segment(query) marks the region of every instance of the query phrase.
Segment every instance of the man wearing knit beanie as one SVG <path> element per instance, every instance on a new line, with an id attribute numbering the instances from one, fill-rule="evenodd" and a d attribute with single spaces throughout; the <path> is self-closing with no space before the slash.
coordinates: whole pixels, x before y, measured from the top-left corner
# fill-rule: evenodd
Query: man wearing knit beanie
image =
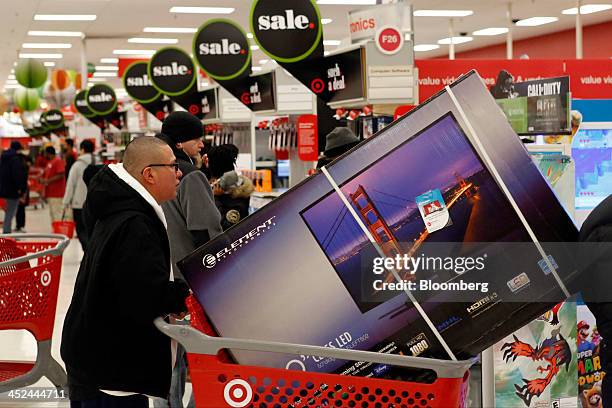
<path id="1" fill-rule="evenodd" d="M 161 133 L 156 136 L 166 142 L 172 149 L 182 174 L 175 199 L 162 204 L 163 211 L 167 221 L 172 263 L 175 277 L 183 278 L 175 263 L 180 260 L 222 232 L 221 221 L 221 216 L 215 204 L 213 193 L 209 182 L 204 173 L 195 166 L 193 158 L 198 155 L 203 146 L 203 125 L 197 117 L 185 111 L 174 111 L 163 121 Z M 184 391 L 186 368 L 184 348 L 179 347 L 177 355 L 177 364 L 173 372 L 172 381 L 169 399 L 170 406 L 182 407 L 182 398 Z M 156 400 L 153 405 L 160 408 L 168 405 L 165 401 Z"/>

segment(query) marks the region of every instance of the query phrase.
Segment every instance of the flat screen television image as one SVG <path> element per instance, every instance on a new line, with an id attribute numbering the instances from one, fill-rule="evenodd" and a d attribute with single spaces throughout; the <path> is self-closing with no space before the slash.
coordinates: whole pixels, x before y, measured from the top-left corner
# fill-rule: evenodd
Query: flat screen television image
<path id="1" fill-rule="evenodd" d="M 452 114 L 447 114 L 402 145 L 377 161 L 341 186 L 341 190 L 363 222 L 372 232 L 386 257 L 398 254 L 420 255 L 427 243 L 464 242 L 480 243 L 495 242 L 529 242 L 529 236 L 501 190 L 476 153 Z M 369 297 L 366 275 L 372 276 L 373 258 L 379 255 L 366 235 L 338 195 L 333 192 L 301 212 L 301 216 L 360 310 L 364 313 L 378 305 L 373 293 Z M 437 231 L 429 233 L 417 204 L 417 197 L 434 190 L 440 190 L 450 218 L 448 225 Z M 454 272 L 428 271 L 436 273 L 429 276 L 417 276 L 418 279 L 452 280 L 459 276 Z M 392 275 L 385 278 L 390 281 L 395 279 Z M 406 273 L 402 278 L 411 278 Z"/>
<path id="2" fill-rule="evenodd" d="M 612 193 L 612 122 L 594 123 L 583 123 L 572 141 L 572 155 L 576 163 L 575 181 L 576 190 L 575 205 L 577 210 L 591 210 Z"/>

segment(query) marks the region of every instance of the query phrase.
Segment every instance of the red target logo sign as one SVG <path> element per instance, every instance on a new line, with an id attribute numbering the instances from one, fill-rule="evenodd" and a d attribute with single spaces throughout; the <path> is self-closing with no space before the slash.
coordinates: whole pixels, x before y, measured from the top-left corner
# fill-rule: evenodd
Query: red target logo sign
<path id="1" fill-rule="evenodd" d="M 41 276 L 41 283 L 43 286 L 47 286 L 51 283 L 52 277 L 50 272 L 48 271 L 44 271 Z"/>
<path id="2" fill-rule="evenodd" d="M 224 399 L 227 404 L 233 408 L 243 408 L 250 404 L 252 400 L 253 394 L 252 387 L 244 380 L 240 379 L 236 379 L 227 383 L 224 389 Z"/>
<path id="3" fill-rule="evenodd" d="M 200 109 L 197 105 L 193 104 L 189 106 L 189 109 L 188 109 L 191 114 L 195 116 L 196 115 L 200 113 Z"/>
<path id="4" fill-rule="evenodd" d="M 319 78 L 315 78 L 311 83 L 311 89 L 315 94 L 319 94 L 324 91 L 325 85 L 325 84 L 323 80 Z"/>
<path id="5" fill-rule="evenodd" d="M 378 49 L 384 54 L 391 55 L 395 54 L 400 51 L 404 43 L 404 39 L 401 32 L 398 28 L 391 26 L 384 26 L 377 31 L 376 38 L 375 42 Z"/>
<path id="6" fill-rule="evenodd" d="M 163 121 L 164 120 L 166 115 L 165 116 L 165 112 L 161 111 L 159 111 L 154 115 L 161 121 Z"/>

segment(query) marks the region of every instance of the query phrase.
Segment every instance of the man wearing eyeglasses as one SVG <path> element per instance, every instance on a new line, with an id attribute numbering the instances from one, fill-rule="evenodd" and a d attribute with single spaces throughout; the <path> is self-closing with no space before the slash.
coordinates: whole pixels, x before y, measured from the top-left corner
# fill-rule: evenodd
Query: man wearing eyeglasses
<path id="1" fill-rule="evenodd" d="M 185 313 L 185 300 L 189 293 L 187 285 L 181 281 L 175 281 L 172 275 L 170 253 L 165 217 L 160 204 L 174 198 L 181 173 L 171 149 L 164 142 L 152 137 L 139 137 L 129 144 L 125 151 L 123 163 L 103 167 L 91 180 L 83 210 L 85 221 L 92 226 L 88 247 L 80 266 L 71 303 L 67 313 L 62 334 L 61 353 L 67 369 L 71 407 L 81 408 L 96 407 L 123 407 L 144 408 L 149 406 L 148 397 L 166 397 L 169 392 L 175 354 L 169 338 L 156 329 L 152 321 L 158 316 Z"/>
<path id="2" fill-rule="evenodd" d="M 168 233 L 170 241 L 171 254 L 175 275 L 182 277 L 175 263 L 222 232 L 221 221 L 221 216 L 214 202 L 214 196 L 209 182 L 204 173 L 196 167 L 194 158 L 199 155 L 203 145 L 203 126 L 200 120 L 190 113 L 183 111 L 177 111 L 170 114 L 163 122 L 159 138 L 168 144 L 176 157 L 182 176 L 177 191 L 176 198 L 162 205 L 163 210 L 168 222 Z M 180 345 L 177 357 L 177 364 L 174 370 L 169 401 L 169 405 L 174 408 L 183 407 L 182 402 L 186 373 L 186 363 L 184 357 L 184 350 Z M 168 407 L 168 401 L 154 400 L 155 408 Z M 193 407 L 193 397 L 188 406 Z"/>

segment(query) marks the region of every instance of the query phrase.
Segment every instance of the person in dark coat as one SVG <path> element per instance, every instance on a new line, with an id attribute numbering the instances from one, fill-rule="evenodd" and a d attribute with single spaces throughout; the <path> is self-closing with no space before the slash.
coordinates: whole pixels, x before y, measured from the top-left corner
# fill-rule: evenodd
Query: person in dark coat
<path id="1" fill-rule="evenodd" d="M 27 168 L 22 157 L 18 154 L 23 148 L 20 142 L 13 141 L 8 150 L 4 151 L 0 157 L 0 197 L 6 200 L 6 208 L 3 227 L 3 233 L 10 233 L 12 230 L 12 223 L 18 209 L 19 201 L 25 199 L 27 188 L 27 179 L 28 175 Z"/>
<path id="2" fill-rule="evenodd" d="M 326 143 L 324 152 L 319 158 L 316 167 L 318 169 L 330 163 L 338 157 L 347 152 L 354 147 L 360 142 L 359 138 L 349 129 L 345 127 L 337 127 L 326 136 Z"/>
<path id="3" fill-rule="evenodd" d="M 225 231 L 247 217 L 249 213 L 250 198 L 251 194 L 255 189 L 251 180 L 239 174 L 235 171 L 235 166 L 239 151 L 233 143 L 213 147 L 207 152 L 208 164 L 208 168 L 211 178 L 211 183 L 214 185 L 215 203 L 221 214 L 222 220 L 221 225 Z"/>
<path id="4" fill-rule="evenodd" d="M 148 407 L 148 396 L 167 398 L 169 390 L 175 350 L 171 348 L 171 339 L 157 329 L 153 322 L 157 316 L 182 315 L 186 310 L 185 301 L 190 291 L 184 282 L 173 280 L 170 264 L 170 252 L 165 218 L 160 204 L 175 197 L 180 173 L 176 165 L 176 158 L 168 146 L 157 138 L 143 136 L 134 140 L 126 148 L 123 163 L 106 166 L 96 174 L 90 183 L 83 213 L 88 224 L 92 226 L 88 247 L 80 266 L 71 303 L 64 322 L 61 346 L 61 355 L 66 365 L 72 407 Z"/>
<path id="5" fill-rule="evenodd" d="M 612 350 L 609 344 L 612 339 L 612 287 L 610 275 L 612 271 L 612 195 L 603 200 L 591 213 L 584 222 L 581 228 L 579 238 L 581 242 L 580 251 L 583 273 L 580 281 L 582 287 L 578 288 L 582 293 L 585 302 L 595 317 L 598 330 L 602 337 L 600 348 L 601 366 L 607 374 L 602 381 L 602 392 L 603 408 L 612 408 Z"/>

